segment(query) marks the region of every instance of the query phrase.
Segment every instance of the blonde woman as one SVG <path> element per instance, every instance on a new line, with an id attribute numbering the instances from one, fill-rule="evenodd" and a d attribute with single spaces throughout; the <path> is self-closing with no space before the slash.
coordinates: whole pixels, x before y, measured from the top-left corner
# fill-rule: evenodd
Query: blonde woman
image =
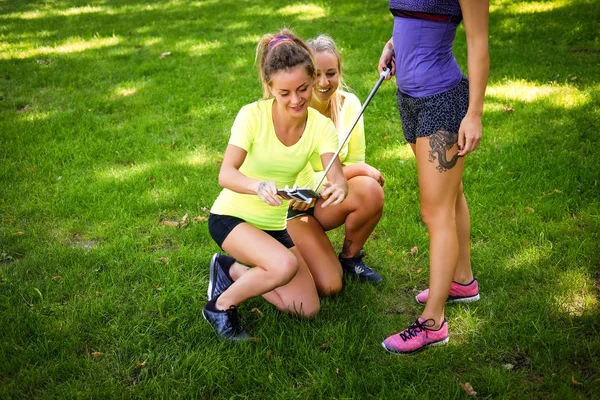
<path id="1" fill-rule="evenodd" d="M 377 224 L 382 214 L 384 199 L 383 187 L 384 183 L 383 175 L 375 168 L 365 163 L 365 137 L 363 121 L 361 117 L 339 155 L 343 168 L 344 175 L 348 181 L 349 192 L 345 200 L 339 204 L 323 208 L 324 198 L 319 199 L 313 204 L 291 201 L 288 213 L 288 231 L 307 264 L 319 293 L 329 295 L 341 291 L 343 274 L 355 277 L 362 281 L 377 283 L 382 280 L 381 276 L 365 263 L 362 248 Z M 362 107 L 358 98 L 347 90 L 342 80 L 342 63 L 341 56 L 334 41 L 328 35 L 321 35 L 307 42 L 312 51 L 317 70 L 311 106 L 334 123 L 339 137 L 339 142 L 343 140 Z M 296 182 L 299 187 L 314 187 L 322 177 L 323 169 L 318 163 L 312 162 L 307 164 Z M 341 251 L 337 255 L 325 232 L 342 225 L 345 229 L 345 238 Z"/>
<path id="2" fill-rule="evenodd" d="M 211 260 L 207 302 L 202 314 L 213 326 L 220 337 L 233 340 L 244 340 L 250 337 L 242 327 L 237 309 L 241 303 L 253 297 L 261 296 L 284 312 L 310 318 L 319 311 L 320 303 L 311 275 L 297 248 L 286 230 L 287 201 L 283 201 L 277 194 L 277 189 L 293 183 L 310 158 L 316 158 L 318 163 L 328 165 L 337 149 L 337 136 L 332 122 L 310 107 L 316 71 L 310 51 L 303 41 L 287 29 L 275 34 L 265 35 L 258 44 L 257 56 L 263 87 L 263 99 L 242 107 L 235 120 L 219 174 L 219 184 L 224 188 L 213 205 L 209 219 L 209 231 L 216 243 L 233 257 L 217 254 Z M 336 160 L 327 176 L 328 184 L 322 193 L 324 209 L 338 205 L 346 198 L 348 187 L 340 163 Z"/>

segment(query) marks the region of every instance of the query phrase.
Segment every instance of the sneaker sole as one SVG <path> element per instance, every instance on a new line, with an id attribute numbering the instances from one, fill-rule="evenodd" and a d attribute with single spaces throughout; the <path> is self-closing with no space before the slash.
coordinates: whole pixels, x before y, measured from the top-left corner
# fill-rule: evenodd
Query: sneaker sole
<path id="1" fill-rule="evenodd" d="M 478 293 L 477 295 L 468 297 L 452 298 L 448 298 L 446 302 L 446 304 L 462 303 L 468 303 L 477 301 L 480 299 L 480 295 Z M 427 303 L 419 301 L 417 297 L 416 296 L 415 299 L 418 304 L 424 305 Z"/>
<path id="2" fill-rule="evenodd" d="M 389 353 L 391 354 L 402 355 L 409 355 L 414 354 L 426 349 L 426 348 L 438 346 L 443 345 L 448 343 L 450 337 L 446 337 L 446 338 L 439 341 L 430 343 L 413 351 L 409 352 L 400 352 L 392 350 L 391 350 L 386 347 L 384 342 L 381 343 L 383 348 Z"/>
<path id="3" fill-rule="evenodd" d="M 221 336 L 217 330 L 217 329 L 208 318 L 205 314 L 205 310 L 203 309 L 201 313 L 202 313 L 203 318 L 207 321 L 215 333 L 218 338 L 222 340 L 227 340 L 235 342 L 243 342 L 251 340 L 251 336 L 243 337 L 225 337 Z"/>
<path id="4" fill-rule="evenodd" d="M 207 297 L 209 301 L 212 300 L 212 296 L 215 282 L 216 282 L 217 276 L 216 262 L 218 257 L 218 254 L 214 254 L 212 258 L 210 263 L 209 282 L 207 292 Z"/>

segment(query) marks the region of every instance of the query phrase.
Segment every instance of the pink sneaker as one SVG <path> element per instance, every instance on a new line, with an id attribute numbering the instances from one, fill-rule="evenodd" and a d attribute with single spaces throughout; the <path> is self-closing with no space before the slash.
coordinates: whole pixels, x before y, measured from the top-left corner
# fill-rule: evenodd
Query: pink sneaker
<path id="1" fill-rule="evenodd" d="M 408 354 L 417 352 L 431 346 L 435 346 L 444 344 L 448 342 L 448 325 L 445 318 L 439 330 L 433 330 L 427 327 L 433 324 L 433 319 L 426 320 L 422 318 L 418 318 L 416 322 L 412 323 L 407 329 L 389 337 L 381 343 L 385 350 L 392 353 L 404 354 Z"/>
<path id="2" fill-rule="evenodd" d="M 462 284 L 454 281 L 452 282 L 448 298 L 446 302 L 447 304 L 454 303 L 460 303 L 473 302 L 480 299 L 477 279 L 473 279 L 469 284 Z M 429 289 L 426 289 L 419 293 L 415 298 L 418 303 L 424 304 L 428 301 Z"/>

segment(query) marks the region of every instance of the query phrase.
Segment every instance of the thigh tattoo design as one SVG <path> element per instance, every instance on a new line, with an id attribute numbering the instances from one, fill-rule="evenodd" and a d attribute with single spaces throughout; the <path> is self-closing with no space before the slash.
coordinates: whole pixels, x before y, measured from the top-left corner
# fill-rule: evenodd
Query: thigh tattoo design
<path id="1" fill-rule="evenodd" d="M 431 150 L 429 154 L 429 161 L 433 164 L 437 158 L 439 165 L 435 168 L 441 173 L 451 169 L 455 166 L 458 159 L 458 153 L 453 156 L 449 161 L 447 158 L 447 151 L 451 149 L 458 141 L 458 133 L 454 133 L 441 129 L 428 137 L 429 139 Z"/>

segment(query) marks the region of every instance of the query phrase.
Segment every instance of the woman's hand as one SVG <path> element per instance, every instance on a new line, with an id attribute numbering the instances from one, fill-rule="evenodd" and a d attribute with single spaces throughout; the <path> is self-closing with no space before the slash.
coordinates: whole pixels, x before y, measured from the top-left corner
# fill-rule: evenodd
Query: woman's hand
<path id="1" fill-rule="evenodd" d="M 389 80 L 396 72 L 396 68 L 395 63 L 394 52 L 393 39 L 390 39 L 385 45 L 382 51 L 382 53 L 378 63 L 378 72 L 381 74 L 386 67 L 391 66 L 390 74 L 384 79 Z"/>
<path id="2" fill-rule="evenodd" d="M 384 186 L 385 180 L 383 176 L 379 170 L 373 167 L 368 164 L 364 163 L 365 173 L 366 171 L 366 176 L 368 176 L 372 178 L 377 181 L 380 185 L 382 187 Z"/>
<path id="3" fill-rule="evenodd" d="M 462 120 L 459 128 L 458 147 L 459 149 L 458 156 L 463 156 L 475 150 L 479 144 L 482 137 L 482 126 L 481 117 L 475 116 L 470 116 L 468 113 Z"/>
<path id="4" fill-rule="evenodd" d="M 327 181 L 322 185 L 326 188 L 320 193 L 321 198 L 325 200 L 320 206 L 324 208 L 330 205 L 336 205 L 341 203 L 346 198 L 347 194 L 347 185 L 345 186 Z"/>
<path id="5" fill-rule="evenodd" d="M 384 178 L 380 171 L 375 168 L 364 162 L 357 163 L 346 166 L 343 167 L 344 176 L 349 180 L 355 177 L 360 176 L 366 176 L 371 178 L 375 180 L 383 187 L 385 182 Z"/>
<path id="6" fill-rule="evenodd" d="M 289 201 L 289 209 L 291 209 L 295 211 L 304 211 L 308 210 L 311 206 L 315 204 L 316 200 L 317 199 L 313 199 L 311 203 L 307 203 L 302 201 L 298 201 L 294 199 L 293 199 Z"/>
<path id="7" fill-rule="evenodd" d="M 277 187 L 274 181 L 262 181 L 257 184 L 256 193 L 261 200 L 267 204 L 273 206 L 278 206 L 282 204 L 282 200 L 279 197 L 277 193 Z"/>

